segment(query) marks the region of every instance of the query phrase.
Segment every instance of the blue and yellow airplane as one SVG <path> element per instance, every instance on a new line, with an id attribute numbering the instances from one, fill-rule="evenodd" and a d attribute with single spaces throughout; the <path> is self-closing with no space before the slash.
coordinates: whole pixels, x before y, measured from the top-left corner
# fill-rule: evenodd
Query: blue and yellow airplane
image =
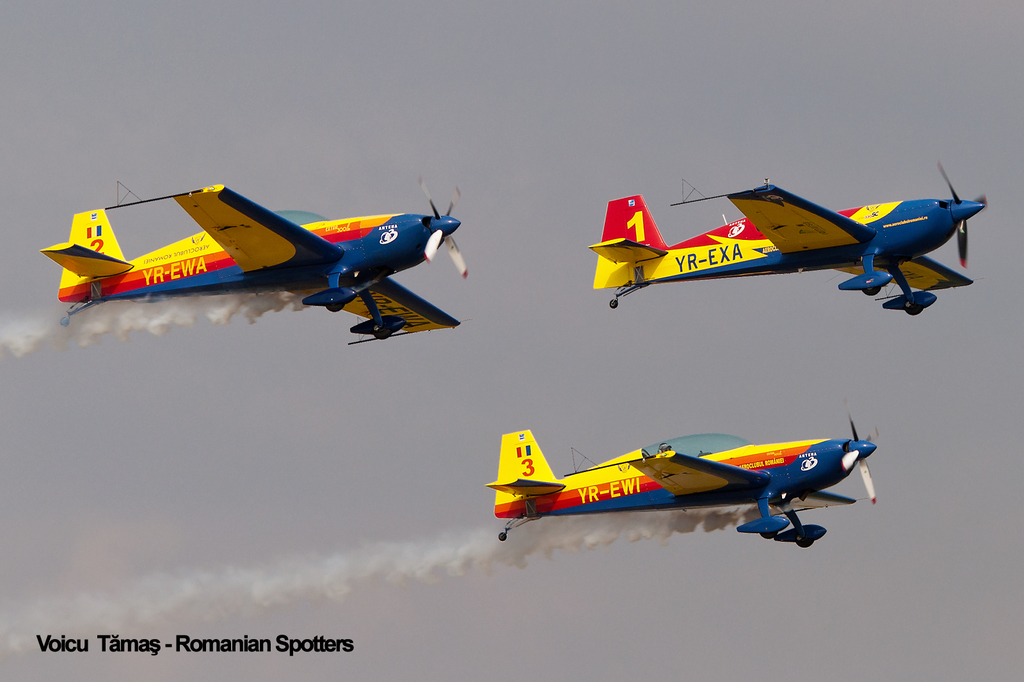
<path id="1" fill-rule="evenodd" d="M 514 432 L 502 436 L 498 480 L 486 485 L 496 491 L 495 516 L 510 520 L 498 537 L 504 542 L 510 529 L 541 517 L 612 512 L 673 510 L 756 504 L 761 517 L 736 528 L 741 533 L 760 533 L 763 537 L 808 548 L 827 532 L 822 526 L 802 523 L 796 513 L 808 509 L 851 504 L 857 500 L 824 491 L 847 477 L 858 464 L 869 496 L 874 504 L 875 492 L 866 460 L 876 449 L 871 437 L 860 441 L 851 418 L 852 439 L 808 440 L 756 446 L 739 437 L 722 434 L 700 434 L 671 439 L 631 452 L 560 479 L 553 474 L 530 430 Z"/>
<path id="2" fill-rule="evenodd" d="M 433 214 L 387 214 L 332 220 L 304 211 L 270 211 L 222 185 L 75 214 L 68 242 L 42 249 L 42 253 L 63 267 L 58 300 L 74 303 L 61 323 L 67 326 L 71 315 L 101 302 L 117 300 L 157 300 L 181 296 L 286 291 L 307 293 L 301 303 L 335 311 L 345 310 L 368 319 L 350 328 L 353 333 L 384 339 L 401 330 L 405 333 L 455 327 L 460 322 L 392 280 L 390 276 L 434 257 L 443 242 L 463 278 L 468 269 L 452 236 L 461 223 L 449 214 L 460 196 L 457 188 L 445 215 L 440 214 L 421 180 Z M 105 211 L 165 199 L 174 199 L 204 230 L 131 261 L 125 260 Z"/>
<path id="3" fill-rule="evenodd" d="M 854 275 L 839 284 L 840 290 L 859 290 L 872 297 L 893 281 L 903 293 L 884 300 L 882 307 L 916 315 L 937 300 L 933 290 L 970 285 L 973 281 L 923 255 L 945 244 L 956 232 L 961 264 L 967 266 L 967 220 L 988 205 L 984 195 L 976 201 L 961 201 L 940 166 L 953 200 L 917 200 L 875 204 L 834 212 L 768 183 L 752 190 L 726 195 L 746 217 L 670 247 L 664 242 L 641 195 L 611 201 L 608 205 L 602 241 L 589 247 L 599 255 L 593 288 L 618 288 L 609 306 L 616 309 L 620 297 L 655 283 L 796 272 L 807 270 L 836 269 Z"/>

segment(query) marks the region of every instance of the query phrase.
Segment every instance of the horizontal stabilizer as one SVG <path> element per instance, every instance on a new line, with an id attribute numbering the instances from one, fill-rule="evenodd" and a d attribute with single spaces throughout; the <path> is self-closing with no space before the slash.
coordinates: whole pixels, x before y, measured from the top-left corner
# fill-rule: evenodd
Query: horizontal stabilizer
<path id="1" fill-rule="evenodd" d="M 552 482 L 523 479 L 521 478 L 508 483 L 500 483 L 497 481 L 486 485 L 490 488 L 513 495 L 524 496 L 538 496 L 558 492 L 565 488 L 564 484 Z"/>
<path id="2" fill-rule="evenodd" d="M 68 242 L 55 245 L 42 250 L 41 253 L 55 262 L 59 265 L 81 277 L 90 277 L 94 278 L 107 277 L 124 273 L 134 268 L 131 264 L 117 258 L 100 253 L 81 245 Z"/>
<path id="3" fill-rule="evenodd" d="M 641 262 L 664 256 L 668 253 L 667 251 L 623 238 L 616 238 L 588 247 L 600 256 L 615 263 Z"/>

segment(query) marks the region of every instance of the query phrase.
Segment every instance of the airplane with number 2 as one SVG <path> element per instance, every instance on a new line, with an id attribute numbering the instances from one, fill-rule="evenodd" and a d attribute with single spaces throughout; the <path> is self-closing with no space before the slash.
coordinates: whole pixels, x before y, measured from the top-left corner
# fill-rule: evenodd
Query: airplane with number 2
<path id="1" fill-rule="evenodd" d="M 858 290 L 872 297 L 894 281 L 901 293 L 885 299 L 881 307 L 916 315 L 936 301 L 934 290 L 970 285 L 973 281 L 925 256 L 957 234 L 960 262 L 967 267 L 967 220 L 985 208 L 988 200 L 983 196 L 976 201 L 961 201 L 939 164 L 953 200 L 917 200 L 875 204 L 834 212 L 768 183 L 756 189 L 725 195 L 746 217 L 670 247 L 665 244 L 641 195 L 609 201 L 602 242 L 589 247 L 599 255 L 593 288 L 618 288 L 609 306 L 616 309 L 619 298 L 655 283 L 834 269 L 853 275 L 838 285 L 840 290 Z"/>
<path id="2" fill-rule="evenodd" d="M 446 213 L 441 215 L 420 180 L 433 214 L 390 214 L 331 220 L 307 211 L 271 211 L 221 185 L 75 214 L 69 240 L 41 251 L 63 268 L 58 300 L 74 303 L 60 323 L 67 326 L 72 315 L 102 302 L 120 300 L 157 300 L 181 296 L 286 291 L 307 293 L 301 303 L 334 311 L 347 310 L 367 320 L 350 328 L 352 333 L 384 340 L 399 331 L 403 334 L 458 326 L 460 322 L 394 281 L 390 275 L 433 259 L 443 242 L 463 278 L 467 268 L 452 235 L 461 223 L 450 215 L 460 195 L 457 188 Z M 203 231 L 130 261 L 125 260 L 105 211 L 172 198 L 202 227 Z"/>
<path id="3" fill-rule="evenodd" d="M 866 460 L 876 449 L 872 436 L 860 441 L 851 417 L 852 439 L 808 440 L 756 446 L 739 437 L 722 434 L 700 434 L 671 439 L 629 453 L 559 479 L 553 473 L 530 430 L 503 435 L 497 480 L 486 485 L 496 491 L 495 516 L 509 520 L 498 538 L 503 542 L 511 529 L 540 517 L 635 511 L 661 511 L 755 504 L 761 516 L 736 528 L 740 533 L 757 533 L 768 539 L 809 547 L 827 532 L 822 526 L 802 523 L 796 512 L 817 508 L 853 504 L 855 499 L 824 491 L 847 477 L 858 464 L 870 499 L 875 502 L 874 488 Z"/>

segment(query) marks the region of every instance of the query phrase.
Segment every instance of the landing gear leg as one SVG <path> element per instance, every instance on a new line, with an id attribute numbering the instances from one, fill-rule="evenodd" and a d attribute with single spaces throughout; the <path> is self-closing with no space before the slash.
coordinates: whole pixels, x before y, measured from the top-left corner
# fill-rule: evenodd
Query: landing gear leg
<path id="1" fill-rule="evenodd" d="M 914 316 L 920 314 L 926 306 L 931 304 L 935 300 L 935 296 L 929 292 L 920 292 L 916 296 L 899 267 L 899 262 L 887 269 L 897 283 L 903 293 L 902 300 L 902 309 L 909 315 Z"/>
<path id="2" fill-rule="evenodd" d="M 649 283 L 642 280 L 642 273 L 637 273 L 639 278 L 636 283 L 631 284 L 620 287 L 616 293 L 614 298 L 609 302 L 609 307 L 614 310 L 618 307 L 620 298 L 630 294 L 649 285 Z"/>
<path id="3" fill-rule="evenodd" d="M 392 334 L 392 330 L 385 328 L 381 314 L 377 305 L 368 289 L 363 289 L 358 292 L 358 294 L 370 313 L 374 322 L 373 336 L 380 340 L 386 339 Z"/>
<path id="4" fill-rule="evenodd" d="M 100 303 L 104 301 L 100 299 L 89 299 L 73 304 L 67 311 L 66 315 L 60 319 L 61 326 L 66 327 L 70 325 L 71 316 L 85 309 Z"/>
<path id="5" fill-rule="evenodd" d="M 498 539 L 503 542 L 506 540 L 511 529 L 518 527 L 530 521 L 536 520 L 539 516 L 528 516 L 524 515 L 510 520 L 506 523 L 504 530 L 498 534 Z"/>

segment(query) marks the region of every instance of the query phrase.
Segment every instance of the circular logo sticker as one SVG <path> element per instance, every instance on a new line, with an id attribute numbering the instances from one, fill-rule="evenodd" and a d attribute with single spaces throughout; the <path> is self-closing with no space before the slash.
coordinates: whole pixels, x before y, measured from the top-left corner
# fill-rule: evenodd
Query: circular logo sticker
<path id="1" fill-rule="evenodd" d="M 738 235 L 743 231 L 745 227 L 744 223 L 740 222 L 730 228 L 727 236 L 730 238 L 734 238 Z"/>
<path id="2" fill-rule="evenodd" d="M 387 244 L 395 240 L 398 235 L 397 231 L 393 229 L 390 229 L 381 235 L 380 244 Z"/>
<path id="3" fill-rule="evenodd" d="M 813 456 L 806 459 L 802 462 L 800 467 L 801 471 L 808 471 L 812 469 L 818 464 L 818 460 Z"/>

